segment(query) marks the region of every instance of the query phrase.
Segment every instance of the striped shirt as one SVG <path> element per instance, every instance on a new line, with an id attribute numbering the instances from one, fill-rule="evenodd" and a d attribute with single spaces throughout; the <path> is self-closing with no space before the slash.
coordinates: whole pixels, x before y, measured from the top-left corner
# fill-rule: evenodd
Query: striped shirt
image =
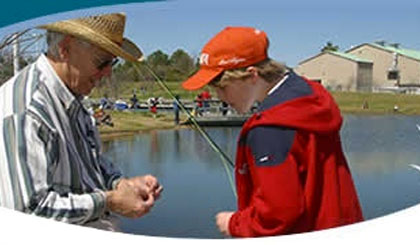
<path id="1" fill-rule="evenodd" d="M 102 156 L 98 131 L 92 122 L 91 117 L 78 98 L 73 95 L 60 79 L 45 56 L 41 55 L 36 62 L 28 66 L 0 87 L 0 206 L 6 207 L 41 216 L 71 223 L 82 224 L 99 218 L 106 213 L 105 200 L 105 191 L 110 190 L 121 176 L 120 172 L 115 169 L 113 165 Z"/>

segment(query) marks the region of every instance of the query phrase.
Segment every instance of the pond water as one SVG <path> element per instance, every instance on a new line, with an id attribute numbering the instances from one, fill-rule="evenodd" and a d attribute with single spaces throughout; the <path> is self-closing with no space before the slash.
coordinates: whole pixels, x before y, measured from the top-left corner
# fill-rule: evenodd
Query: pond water
<path id="1" fill-rule="evenodd" d="M 149 173 L 157 177 L 164 187 L 164 192 L 150 213 L 139 219 L 121 219 L 121 228 L 123 232 L 136 234 L 171 237 L 212 238 L 222 238 L 215 226 L 214 215 L 219 211 L 236 210 L 236 201 L 231 190 L 227 176 L 219 157 L 198 132 L 191 129 L 154 131 L 103 143 L 105 154 L 118 165 L 125 175 L 130 176 L 142 175 Z M 341 132 L 343 148 L 349 164 L 359 196 L 365 218 L 370 219 L 388 214 L 411 206 L 420 202 L 420 172 L 410 167 L 410 164 L 420 164 L 420 133 L 415 125 L 420 123 L 420 116 L 365 116 L 345 115 Z M 220 147 L 234 160 L 236 149 L 236 141 L 241 127 L 231 127 L 227 128 L 206 128 L 207 132 Z"/>

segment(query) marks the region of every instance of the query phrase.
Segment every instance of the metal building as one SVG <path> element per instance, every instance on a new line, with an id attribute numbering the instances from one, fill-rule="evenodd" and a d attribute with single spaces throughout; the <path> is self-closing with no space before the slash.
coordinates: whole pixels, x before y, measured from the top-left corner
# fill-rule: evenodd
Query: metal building
<path id="1" fill-rule="evenodd" d="M 372 43 L 367 43 L 359 45 L 350 49 L 346 53 L 365 59 L 373 61 L 373 88 L 399 87 L 420 87 L 420 51 L 402 48 L 401 48 L 399 44 L 387 44 L 383 41 L 380 42 Z"/>
<path id="2" fill-rule="evenodd" d="M 372 91 L 372 72 L 373 62 L 368 59 L 361 58 L 351 54 L 334 51 L 326 51 L 320 53 L 301 62 L 299 64 L 295 69 L 297 73 L 312 80 L 318 81 L 325 87 L 330 90 L 339 91 L 364 91 L 368 92 Z"/>

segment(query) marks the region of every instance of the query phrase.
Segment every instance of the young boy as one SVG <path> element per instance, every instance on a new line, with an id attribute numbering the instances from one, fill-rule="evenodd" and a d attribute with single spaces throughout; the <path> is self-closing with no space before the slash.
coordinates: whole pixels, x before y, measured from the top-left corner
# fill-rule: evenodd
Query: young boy
<path id="1" fill-rule="evenodd" d="M 261 103 L 256 114 L 250 117 L 244 125 L 239 136 L 235 167 L 236 184 L 238 193 L 238 210 L 234 212 L 222 212 L 216 215 L 217 226 L 222 233 L 236 237 L 249 237 L 287 234 L 319 230 L 358 222 L 363 220 L 361 208 L 348 166 L 342 150 L 339 132 L 342 122 L 339 109 L 331 96 L 321 85 L 299 76 L 282 65 L 267 57 L 268 39 L 264 32 L 253 28 L 245 27 L 227 27 L 210 40 L 204 47 L 200 59 L 200 71 L 183 83 L 183 87 L 188 90 L 198 89 L 208 84 L 214 87 L 219 98 L 241 113 L 248 112 L 255 102 Z"/>

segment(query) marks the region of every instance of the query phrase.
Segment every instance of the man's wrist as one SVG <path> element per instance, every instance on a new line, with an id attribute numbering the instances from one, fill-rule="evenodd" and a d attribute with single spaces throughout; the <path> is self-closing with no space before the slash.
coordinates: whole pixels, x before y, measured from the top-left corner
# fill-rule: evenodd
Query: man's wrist
<path id="1" fill-rule="evenodd" d="M 114 204 L 115 191 L 111 191 L 113 190 L 105 192 L 105 206 L 106 210 L 111 212 L 113 210 Z"/>
<path id="2" fill-rule="evenodd" d="M 122 179 L 123 181 L 124 177 L 120 177 L 116 179 L 112 182 L 112 189 L 110 190 L 115 190 L 116 189 L 118 185 L 121 181 Z"/>
<path id="3" fill-rule="evenodd" d="M 93 218 L 97 218 L 101 216 L 105 213 L 107 209 L 106 206 L 107 206 L 106 199 L 107 201 L 106 193 L 102 191 L 99 190 L 94 192 L 91 194 L 92 200 L 93 198 L 94 207 L 92 215 Z"/>

